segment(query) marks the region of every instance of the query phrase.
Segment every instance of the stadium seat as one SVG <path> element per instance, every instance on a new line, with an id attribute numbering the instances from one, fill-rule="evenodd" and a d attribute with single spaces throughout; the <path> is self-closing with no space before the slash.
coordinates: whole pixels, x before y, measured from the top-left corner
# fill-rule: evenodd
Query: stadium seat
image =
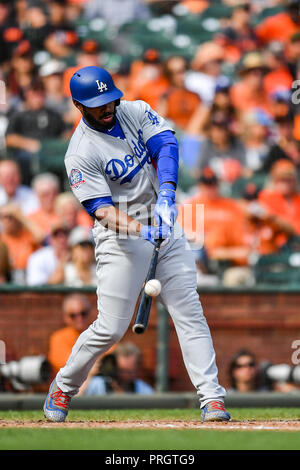
<path id="1" fill-rule="evenodd" d="M 239 178 L 232 184 L 231 193 L 231 197 L 235 198 L 239 198 L 242 196 L 247 184 L 252 183 L 253 183 L 257 186 L 259 190 L 263 189 L 264 186 L 268 175 L 264 173 L 258 173 L 248 178 L 244 177 Z"/>
<path id="2" fill-rule="evenodd" d="M 277 14 L 285 10 L 283 6 L 274 6 L 276 7 L 271 7 L 265 8 L 262 12 L 252 19 L 252 25 L 255 26 L 256 26 L 265 20 L 267 17 L 276 15 Z"/>
<path id="3" fill-rule="evenodd" d="M 81 19 L 76 22 L 75 28 L 78 35 L 81 41 L 84 41 L 90 39 L 98 42 L 100 47 L 102 51 L 113 51 L 113 42 L 116 37 L 117 33 L 113 28 L 107 26 L 104 21 L 100 18 L 96 18 L 92 20 L 87 20 Z"/>
<path id="4" fill-rule="evenodd" d="M 230 18 L 232 13 L 232 8 L 228 6 L 221 3 L 220 4 L 216 4 L 212 5 L 207 8 L 202 12 L 201 17 L 202 19 L 207 18 L 215 18 L 219 19 L 224 18 Z"/>
<path id="5" fill-rule="evenodd" d="M 64 162 L 64 157 L 68 147 L 68 141 L 61 139 L 48 139 L 43 141 L 40 151 L 34 155 L 32 162 L 32 166 L 35 174 L 46 172 L 51 172 L 57 175 L 64 186 L 67 179 Z"/>
<path id="6" fill-rule="evenodd" d="M 278 253 L 274 254 L 266 255 L 260 257 L 254 268 L 255 279 L 257 283 L 272 284 L 294 284 L 300 285 L 300 253 L 296 254 L 290 253 Z"/>

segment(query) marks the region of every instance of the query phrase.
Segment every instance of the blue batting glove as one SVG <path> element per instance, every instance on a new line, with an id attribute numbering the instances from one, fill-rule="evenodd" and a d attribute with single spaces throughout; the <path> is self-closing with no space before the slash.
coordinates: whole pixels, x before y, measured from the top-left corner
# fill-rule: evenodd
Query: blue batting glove
<path id="1" fill-rule="evenodd" d="M 165 183 L 161 185 L 156 204 L 154 210 L 154 217 L 156 222 L 158 226 L 165 224 L 172 228 L 177 218 L 178 213 L 175 202 L 175 193 L 174 186 L 169 183 Z"/>
<path id="2" fill-rule="evenodd" d="M 171 231 L 169 226 L 164 224 L 160 225 L 162 226 L 145 226 L 147 225 L 142 226 L 141 231 L 141 237 L 146 240 L 150 241 L 153 244 L 155 244 L 155 240 L 160 239 L 168 239 L 171 235 Z"/>

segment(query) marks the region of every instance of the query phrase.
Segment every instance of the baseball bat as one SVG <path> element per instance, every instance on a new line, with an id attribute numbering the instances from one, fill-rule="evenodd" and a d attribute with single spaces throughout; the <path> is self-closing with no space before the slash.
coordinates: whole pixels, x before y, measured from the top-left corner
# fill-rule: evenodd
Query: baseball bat
<path id="1" fill-rule="evenodd" d="M 163 240 L 159 239 L 156 240 L 148 272 L 141 293 L 138 305 L 135 321 L 133 326 L 132 331 L 137 334 L 143 334 L 147 326 L 150 312 L 152 301 L 152 297 L 145 293 L 145 286 L 148 281 L 155 278 L 155 274 L 160 246 Z"/>

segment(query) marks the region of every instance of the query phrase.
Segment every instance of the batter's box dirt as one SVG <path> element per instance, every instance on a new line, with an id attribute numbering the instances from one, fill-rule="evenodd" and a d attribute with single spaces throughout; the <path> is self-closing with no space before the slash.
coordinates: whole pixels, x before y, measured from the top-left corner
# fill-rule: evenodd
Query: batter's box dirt
<path id="1" fill-rule="evenodd" d="M 238 421 L 203 423 L 196 421 L 169 420 L 167 421 L 156 420 L 152 421 L 100 421 L 68 421 L 64 423 L 55 423 L 44 420 L 35 421 L 7 420 L 0 420 L 0 429 L 11 428 L 67 428 L 104 429 L 175 429 L 189 429 L 202 430 L 206 429 L 223 430 L 263 430 L 300 431 L 300 420 L 293 420 L 245 421 Z"/>

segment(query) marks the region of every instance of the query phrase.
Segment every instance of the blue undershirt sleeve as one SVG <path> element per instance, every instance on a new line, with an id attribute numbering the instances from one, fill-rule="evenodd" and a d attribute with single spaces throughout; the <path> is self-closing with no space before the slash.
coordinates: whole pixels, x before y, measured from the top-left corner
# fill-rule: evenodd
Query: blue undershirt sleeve
<path id="1" fill-rule="evenodd" d="M 99 208 L 111 205 L 114 205 L 113 201 L 110 195 L 106 197 L 94 198 L 92 199 L 83 201 L 82 204 L 89 215 L 93 217 L 96 210 Z"/>
<path id="2" fill-rule="evenodd" d="M 177 140 L 172 132 L 168 130 L 155 135 L 148 140 L 146 144 L 147 148 L 150 153 L 152 159 L 156 162 L 157 168 L 157 174 L 159 182 L 159 186 L 166 182 L 173 182 L 177 187 L 178 177 L 178 163 L 179 157 L 178 144 Z"/>

